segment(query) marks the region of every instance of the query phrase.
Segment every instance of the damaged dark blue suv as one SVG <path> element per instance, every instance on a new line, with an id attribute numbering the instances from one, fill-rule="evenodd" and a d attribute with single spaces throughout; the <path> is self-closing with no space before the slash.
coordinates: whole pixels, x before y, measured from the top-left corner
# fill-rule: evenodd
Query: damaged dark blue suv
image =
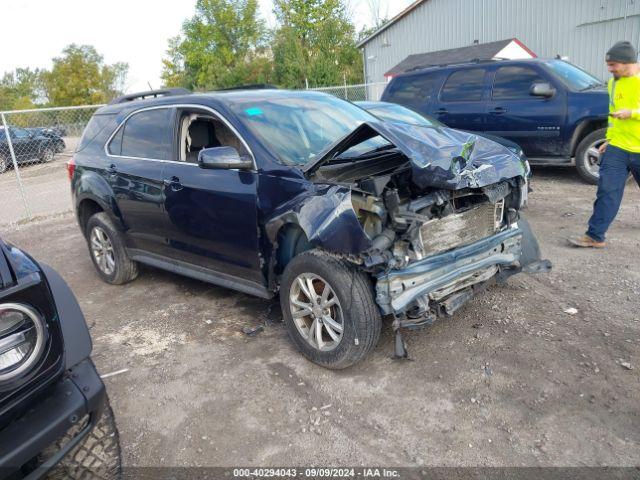
<path id="1" fill-rule="evenodd" d="M 507 148 L 479 136 L 446 128 L 385 123 L 346 101 L 322 93 L 272 90 L 242 90 L 196 94 L 171 89 L 121 97 L 95 113 L 69 166 L 75 212 L 100 277 L 116 285 L 134 279 L 140 262 L 265 298 L 280 294 L 283 317 L 291 339 L 308 359 L 330 368 L 344 368 L 362 359 L 377 343 L 383 314 L 394 317 L 397 356 L 407 355 L 399 331 L 432 323 L 439 315 L 450 315 L 485 286 L 525 269 L 535 271 L 549 266 L 540 259 L 536 241 L 520 213 L 528 198 L 527 165 Z"/>

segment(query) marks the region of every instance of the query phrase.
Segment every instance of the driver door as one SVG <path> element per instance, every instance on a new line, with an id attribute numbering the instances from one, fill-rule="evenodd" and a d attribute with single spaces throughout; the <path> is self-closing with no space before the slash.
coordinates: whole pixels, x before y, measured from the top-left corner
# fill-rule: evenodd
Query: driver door
<path id="1" fill-rule="evenodd" d="M 197 161 L 198 152 L 207 147 L 232 146 L 242 155 L 251 155 L 237 135 L 222 118 L 208 111 L 195 109 L 179 109 L 175 156 L 175 161 L 167 162 L 163 171 L 164 195 L 169 251 L 173 259 L 212 271 L 256 282 L 263 283 L 263 278 L 258 250 L 257 201 L 257 171 L 253 170 L 216 170 L 199 168 Z"/>

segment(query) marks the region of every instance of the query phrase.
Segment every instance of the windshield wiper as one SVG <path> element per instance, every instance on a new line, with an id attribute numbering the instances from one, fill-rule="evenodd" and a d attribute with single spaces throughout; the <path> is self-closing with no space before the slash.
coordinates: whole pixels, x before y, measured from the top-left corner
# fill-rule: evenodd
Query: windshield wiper
<path id="1" fill-rule="evenodd" d="M 596 83 L 594 83 L 590 85 L 579 90 L 580 92 L 592 89 L 599 87 L 604 87 L 605 85 L 604 83 L 600 82 Z"/>

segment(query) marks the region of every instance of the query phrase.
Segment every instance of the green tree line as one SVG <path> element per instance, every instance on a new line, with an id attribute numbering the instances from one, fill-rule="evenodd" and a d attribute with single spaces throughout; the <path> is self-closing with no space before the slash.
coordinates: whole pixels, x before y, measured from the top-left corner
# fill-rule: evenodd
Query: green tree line
<path id="1" fill-rule="evenodd" d="M 92 46 L 72 44 L 63 49 L 61 56 L 52 59 L 52 66 L 51 70 L 41 69 L 18 68 L 14 71 L 4 73 L 0 80 L 0 110 L 17 110 L 42 107 L 72 106 L 105 103 L 122 92 L 129 65 L 120 62 L 109 65 L 104 63 L 104 59 Z"/>
<path id="2" fill-rule="evenodd" d="M 163 60 L 162 79 L 165 86 L 201 90 L 230 87 L 245 84 L 267 83 L 286 88 L 299 88 L 363 82 L 362 58 L 356 44 L 359 37 L 351 20 L 344 0 L 274 0 L 274 11 L 278 26 L 270 31 L 259 16 L 257 0 L 197 0 L 195 15 L 183 23 L 181 34 L 169 40 L 166 56 Z"/>

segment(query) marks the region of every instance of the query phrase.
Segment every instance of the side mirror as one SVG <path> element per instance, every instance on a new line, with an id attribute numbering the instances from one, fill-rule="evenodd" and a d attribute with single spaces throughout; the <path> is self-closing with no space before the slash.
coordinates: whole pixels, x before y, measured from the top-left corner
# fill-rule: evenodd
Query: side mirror
<path id="1" fill-rule="evenodd" d="M 540 96 L 548 98 L 552 97 L 555 93 L 556 89 L 550 85 L 552 84 L 546 83 L 534 83 L 531 87 L 530 94 L 534 96 Z"/>
<path id="2" fill-rule="evenodd" d="M 235 148 L 226 146 L 220 147 L 207 148 L 200 151 L 198 155 L 198 164 L 200 168 L 209 169 L 242 169 L 244 170 L 253 168 L 253 163 L 251 159 L 245 156 L 241 157 Z"/>

